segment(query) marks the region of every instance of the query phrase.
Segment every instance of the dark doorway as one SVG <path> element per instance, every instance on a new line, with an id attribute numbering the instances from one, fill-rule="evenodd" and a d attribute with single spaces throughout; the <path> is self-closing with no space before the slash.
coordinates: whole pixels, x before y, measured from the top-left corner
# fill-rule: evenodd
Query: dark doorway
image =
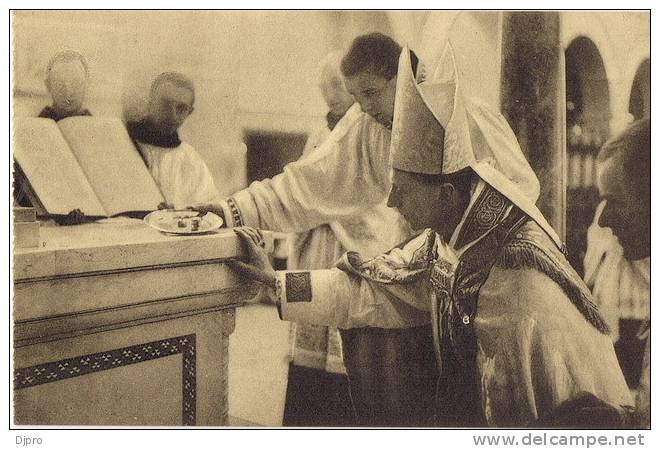
<path id="1" fill-rule="evenodd" d="M 565 52 L 566 68 L 566 107 L 567 163 L 567 186 L 566 241 L 570 263 L 581 277 L 584 273 L 583 262 L 587 246 L 587 231 L 594 218 L 599 201 L 597 182 L 596 157 L 602 145 L 609 137 L 610 99 L 608 82 L 602 58 L 596 46 L 589 38 L 579 37 L 572 41 Z"/>
<path id="2" fill-rule="evenodd" d="M 270 178 L 282 172 L 285 165 L 298 159 L 302 153 L 307 138 L 307 134 L 301 133 L 294 133 L 274 132 L 258 130 L 249 130 L 244 132 L 244 141 L 247 147 L 247 178 L 249 182 Z"/>
<path id="3" fill-rule="evenodd" d="M 291 133 L 256 130 L 249 130 L 244 132 L 244 141 L 247 147 L 247 179 L 249 183 L 273 177 L 282 172 L 286 164 L 297 160 L 302 154 L 308 135 L 304 133 Z M 272 262 L 275 269 L 280 270 L 286 269 L 287 264 L 286 255 L 286 243 L 282 240 L 276 240 L 274 255 Z"/>

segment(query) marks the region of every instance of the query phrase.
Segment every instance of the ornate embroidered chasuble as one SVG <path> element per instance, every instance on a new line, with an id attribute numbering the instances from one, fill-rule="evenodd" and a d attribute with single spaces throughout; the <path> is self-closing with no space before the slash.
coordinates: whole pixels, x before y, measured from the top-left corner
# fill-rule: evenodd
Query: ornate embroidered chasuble
<path id="1" fill-rule="evenodd" d="M 429 229 L 384 255 L 364 261 L 357 253 L 347 253 L 337 266 L 341 270 L 327 270 L 302 274 L 289 272 L 278 275 L 278 294 L 284 319 L 311 323 L 328 323 L 349 329 L 356 326 L 407 327 L 422 315 L 435 324 L 436 353 L 442 366 L 443 379 L 439 382 L 437 424 L 443 426 L 498 425 L 525 425 L 539 419 L 565 401 L 573 399 L 573 392 L 585 391 L 614 405 L 626 405 L 631 398 L 618 368 L 605 324 L 591 301 L 589 291 L 570 267 L 561 251 L 540 226 L 493 188 L 485 184 L 483 190 L 477 192 L 451 243 L 452 250 L 439 240 L 435 232 Z M 587 340 L 573 338 L 573 326 L 577 326 Z M 524 284 L 530 280 L 541 282 L 550 290 L 538 290 L 538 284 Z M 520 326 L 534 326 L 532 334 L 521 332 Z M 352 301 L 339 301 L 348 296 Z M 343 294 L 332 296 L 335 291 Z"/>
<path id="2" fill-rule="evenodd" d="M 438 261 L 431 271 L 431 281 L 438 304 L 436 316 L 431 319 L 437 321 L 440 334 L 437 354 L 442 373 L 436 394 L 437 406 L 436 424 L 442 426 L 485 426 L 485 421 L 482 415 L 476 361 L 477 342 L 472 324 L 477 308 L 479 290 L 486 280 L 495 261 L 498 252 L 510 235 L 522 226 L 529 219 L 517 208 L 512 206 L 509 200 L 487 184 L 472 207 L 458 236 L 456 247 L 462 248 L 480 239 L 465 251 L 460 258 L 452 279 L 444 275 L 452 269 L 442 261 Z"/>
<path id="3" fill-rule="evenodd" d="M 558 284 L 585 318 L 602 333 L 607 333 L 608 329 L 591 300 L 589 292 L 572 269 L 561 252 L 537 225 L 500 193 L 491 187 L 486 185 L 470 211 L 458 236 L 456 248 L 463 248 L 480 238 L 462 254 L 453 276 L 453 281 L 446 275 L 452 269 L 442 261 L 438 261 L 431 271 L 431 282 L 437 302 L 434 319 L 440 332 L 438 349 L 442 375 L 438 383 L 436 424 L 442 426 L 485 426 L 476 357 L 478 348 L 473 323 L 477 312 L 479 293 L 494 266 L 511 269 L 531 268 L 540 271 L 548 276 Z"/>

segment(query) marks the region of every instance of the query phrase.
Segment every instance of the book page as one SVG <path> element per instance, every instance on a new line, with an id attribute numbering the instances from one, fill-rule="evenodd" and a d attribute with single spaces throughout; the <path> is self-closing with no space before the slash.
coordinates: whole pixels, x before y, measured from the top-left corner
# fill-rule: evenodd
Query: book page
<path id="1" fill-rule="evenodd" d="M 106 211 L 100 202 L 55 122 L 51 119 L 28 117 L 17 117 L 14 121 L 14 156 L 28 179 L 32 188 L 47 211 L 52 214 L 67 214 L 72 210 L 78 208 L 88 215 L 106 215 Z"/>
<path id="2" fill-rule="evenodd" d="M 64 119 L 58 122 L 59 127 L 97 196 L 109 215 L 127 211 L 142 210 L 155 210 L 164 199 L 134 144 L 121 120 L 113 118 L 78 116 Z"/>

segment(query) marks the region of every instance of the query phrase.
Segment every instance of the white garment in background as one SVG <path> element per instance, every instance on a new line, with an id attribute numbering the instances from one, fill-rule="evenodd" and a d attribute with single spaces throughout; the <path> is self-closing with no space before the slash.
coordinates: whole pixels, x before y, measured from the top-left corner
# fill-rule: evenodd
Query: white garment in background
<path id="1" fill-rule="evenodd" d="M 147 164 L 148 169 L 159 188 L 167 203 L 178 209 L 189 207 L 201 203 L 206 204 L 218 202 L 220 198 L 216 188 L 211 174 L 206 164 L 199 154 L 190 144 L 183 142 L 177 147 L 173 148 L 161 147 L 149 144 L 138 142 L 139 148 Z"/>
<path id="2" fill-rule="evenodd" d="M 296 233 L 290 233 L 288 237 L 287 264 L 287 269 L 315 269 L 332 267 L 345 251 L 334 235 L 329 224 L 323 224 L 309 230 Z M 308 157 L 327 139 L 332 131 L 325 125 L 312 133 L 307 140 L 301 156 L 298 162 Z"/>

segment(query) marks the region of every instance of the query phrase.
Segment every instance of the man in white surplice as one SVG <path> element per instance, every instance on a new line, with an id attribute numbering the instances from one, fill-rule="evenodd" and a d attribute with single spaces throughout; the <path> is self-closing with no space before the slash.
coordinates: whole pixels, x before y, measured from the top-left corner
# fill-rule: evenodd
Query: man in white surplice
<path id="1" fill-rule="evenodd" d="M 346 113 L 322 144 L 307 157 L 287 165 L 282 173 L 272 178 L 254 183 L 218 204 L 201 207 L 221 214 L 230 227 L 246 226 L 284 232 L 302 232 L 329 223 L 335 236 L 345 250 L 376 256 L 411 236 L 410 227 L 397 211 L 386 207 L 386 199 L 391 187 L 389 159 L 390 139 L 396 88 L 396 76 L 401 46 L 385 35 L 373 33 L 357 37 L 342 60 L 341 69 L 348 90 L 357 102 Z M 420 314 L 419 320 L 402 329 L 388 329 L 373 325 L 341 331 L 343 355 L 350 386 L 351 397 L 359 425 L 421 425 L 429 404 L 428 385 L 433 385 L 437 376 L 428 317 Z M 410 347 L 419 348 L 415 354 L 402 349 Z"/>
<path id="2" fill-rule="evenodd" d="M 136 144 L 150 172 L 166 201 L 161 207 L 181 209 L 197 203 L 218 201 L 219 197 L 211 174 L 206 164 L 197 151 L 189 144 L 179 139 L 178 130 L 194 109 L 195 91 L 192 81 L 180 73 L 172 72 L 163 72 L 152 82 L 146 116 L 141 121 L 128 121 L 127 126 L 129 134 Z"/>

